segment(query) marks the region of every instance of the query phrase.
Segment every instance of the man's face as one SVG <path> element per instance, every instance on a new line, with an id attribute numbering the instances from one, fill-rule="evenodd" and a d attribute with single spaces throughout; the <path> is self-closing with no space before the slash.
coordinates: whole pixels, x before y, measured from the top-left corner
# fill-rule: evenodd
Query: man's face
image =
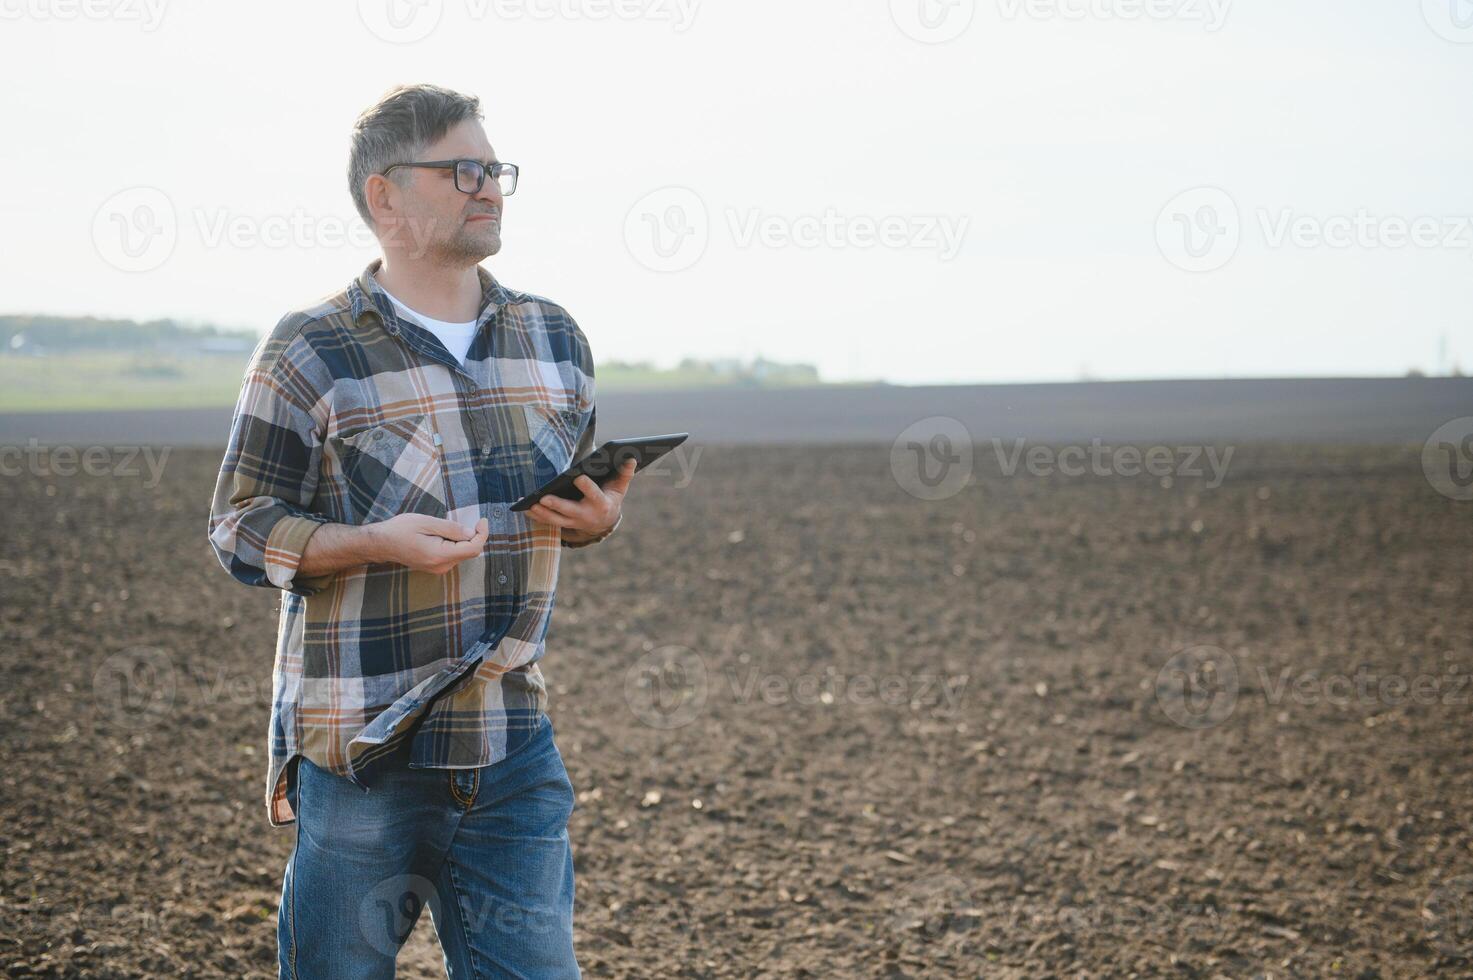
<path id="1" fill-rule="evenodd" d="M 411 180 L 404 189 L 402 199 L 408 227 L 401 229 L 400 235 L 411 235 L 408 243 L 423 254 L 437 257 L 449 264 L 474 264 L 499 251 L 501 244 L 500 233 L 504 199 L 495 182 L 488 173 L 478 193 L 467 194 L 457 189 L 453 171 L 448 169 L 408 168 Z M 427 161 L 473 159 L 488 165 L 498 161 L 479 120 L 466 120 L 450 129 L 443 138 L 429 147 L 415 159 Z"/>

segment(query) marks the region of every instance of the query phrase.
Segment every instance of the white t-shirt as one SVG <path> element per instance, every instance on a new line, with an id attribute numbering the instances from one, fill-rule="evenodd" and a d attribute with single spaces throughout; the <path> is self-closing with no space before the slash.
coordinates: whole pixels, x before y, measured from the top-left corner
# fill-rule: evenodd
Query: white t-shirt
<path id="1" fill-rule="evenodd" d="M 411 309 L 391 294 L 383 290 L 394 304 L 399 315 L 411 319 L 435 335 L 452 355 L 463 364 L 474 337 L 477 324 L 476 320 L 461 323 L 445 321 L 429 317 Z"/>

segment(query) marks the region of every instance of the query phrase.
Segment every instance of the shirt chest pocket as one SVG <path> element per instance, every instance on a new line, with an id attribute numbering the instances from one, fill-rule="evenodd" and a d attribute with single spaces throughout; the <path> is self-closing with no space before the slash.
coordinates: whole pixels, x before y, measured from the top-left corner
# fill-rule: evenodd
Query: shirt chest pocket
<path id="1" fill-rule="evenodd" d="M 544 403 L 535 403 L 523 406 L 529 437 L 541 458 L 538 462 L 538 477 L 542 480 L 550 479 L 571 465 L 583 425 L 583 413 L 575 407 L 565 407 Z"/>
<path id="2" fill-rule="evenodd" d="M 448 516 L 448 501 L 438 436 L 431 415 L 415 415 L 400 417 L 373 425 L 341 432 L 336 440 L 349 512 L 362 524 L 379 522 L 402 513 L 415 513 L 438 517 Z"/>

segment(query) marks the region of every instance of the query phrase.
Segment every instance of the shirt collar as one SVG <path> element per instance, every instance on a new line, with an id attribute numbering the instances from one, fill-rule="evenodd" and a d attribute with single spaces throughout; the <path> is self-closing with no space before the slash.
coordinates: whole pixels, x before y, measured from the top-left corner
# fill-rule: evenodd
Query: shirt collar
<path id="1" fill-rule="evenodd" d="M 382 265 L 382 258 L 375 258 L 348 288 L 353 323 L 360 324 L 365 316 L 376 314 L 385 323 L 396 323 L 397 319 L 392 302 L 375 277 Z M 515 302 L 510 290 L 500 284 L 487 269 L 477 264 L 476 269 L 482 289 L 481 306 L 477 319 L 478 326 L 496 313 L 500 307 Z"/>

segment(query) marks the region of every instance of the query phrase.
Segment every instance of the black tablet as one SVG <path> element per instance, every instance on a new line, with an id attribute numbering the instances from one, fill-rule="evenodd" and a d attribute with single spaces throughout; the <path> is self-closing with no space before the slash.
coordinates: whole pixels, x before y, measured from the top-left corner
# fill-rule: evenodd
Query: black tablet
<path id="1" fill-rule="evenodd" d="M 569 500 L 580 500 L 583 495 L 573 481 L 580 475 L 588 475 L 600 488 L 615 476 L 626 459 L 636 459 L 636 472 L 658 459 L 686 440 L 689 433 L 678 433 L 610 440 L 572 465 L 540 488 L 517 501 L 510 508 L 515 511 L 525 511 L 544 496 L 554 494 Z"/>

